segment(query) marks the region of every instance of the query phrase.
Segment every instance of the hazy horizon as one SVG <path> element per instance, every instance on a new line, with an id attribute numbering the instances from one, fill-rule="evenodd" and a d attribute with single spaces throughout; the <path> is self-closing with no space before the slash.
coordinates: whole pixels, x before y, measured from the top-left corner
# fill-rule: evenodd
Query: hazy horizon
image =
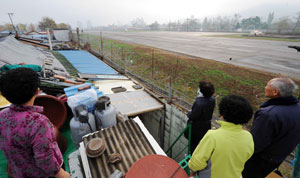
<path id="1" fill-rule="evenodd" d="M 2 0 L 0 8 L 0 24 L 10 23 L 7 13 L 14 13 L 13 19 L 15 24 L 21 23 L 26 24 L 37 24 L 44 17 L 49 17 L 53 19 L 58 23 L 66 23 L 74 27 L 78 26 L 79 22 L 85 27 L 89 24 L 93 26 L 104 26 L 114 24 L 119 25 L 130 24 L 131 21 L 137 18 L 143 18 L 146 23 L 150 24 L 156 21 L 160 23 L 166 23 L 170 21 L 174 21 L 188 18 L 192 16 L 202 19 L 206 17 L 219 16 L 232 16 L 236 13 L 240 14 L 242 19 L 252 16 L 259 16 L 265 19 L 270 11 L 275 13 L 275 19 L 283 16 L 296 17 L 296 13 L 300 11 L 300 1 L 292 0 L 228 0 L 224 1 L 220 0 L 214 0 L 203 2 L 196 0 L 179 1 L 173 0 L 154 0 L 150 1 L 140 0 L 112 0 L 108 1 L 90 0 L 85 1 L 77 0 L 56 0 L 48 1 L 42 0 L 38 1 L 30 0 L 23 1 L 17 0 Z"/>

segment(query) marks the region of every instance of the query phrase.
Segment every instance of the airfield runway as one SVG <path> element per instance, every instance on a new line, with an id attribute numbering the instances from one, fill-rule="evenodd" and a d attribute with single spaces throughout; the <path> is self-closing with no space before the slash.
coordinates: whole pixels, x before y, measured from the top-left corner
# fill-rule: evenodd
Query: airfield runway
<path id="1" fill-rule="evenodd" d="M 153 47 L 184 54 L 218 61 L 265 71 L 275 73 L 277 73 L 295 78 L 300 79 L 300 54 L 294 49 L 288 48 L 289 45 L 300 46 L 300 43 L 264 40 L 233 38 L 227 38 L 217 35 L 224 35 L 224 33 L 189 32 L 102 32 L 103 37 L 113 39 L 120 40 L 126 42 L 139 44 Z M 99 32 L 88 32 L 95 34 L 99 35 Z"/>

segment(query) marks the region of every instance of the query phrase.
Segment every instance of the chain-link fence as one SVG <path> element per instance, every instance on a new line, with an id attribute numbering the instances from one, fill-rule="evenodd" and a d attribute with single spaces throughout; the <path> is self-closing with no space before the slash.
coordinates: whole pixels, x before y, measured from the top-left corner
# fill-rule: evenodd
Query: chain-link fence
<path id="1" fill-rule="evenodd" d="M 80 37 L 81 43 L 85 46 L 90 46 L 90 52 L 99 57 L 108 64 L 116 70 L 121 73 L 126 75 L 143 84 L 146 88 L 150 90 L 169 101 L 171 101 L 181 107 L 185 111 L 190 110 L 194 99 L 176 88 L 179 79 L 178 75 L 180 68 L 179 64 L 177 64 L 181 62 L 178 59 L 169 66 L 165 63 L 164 63 L 162 58 L 165 54 L 159 51 L 152 48 L 136 47 L 122 43 L 117 43 L 112 40 L 103 40 L 98 36 L 86 34 L 82 34 Z M 197 87 L 197 82 L 196 85 L 193 85 L 194 91 Z"/>

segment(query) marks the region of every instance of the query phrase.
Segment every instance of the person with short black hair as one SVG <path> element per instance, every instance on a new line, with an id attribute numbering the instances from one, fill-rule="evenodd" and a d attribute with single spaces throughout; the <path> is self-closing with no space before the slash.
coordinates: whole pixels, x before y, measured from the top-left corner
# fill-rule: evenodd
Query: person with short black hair
<path id="1" fill-rule="evenodd" d="M 211 127 L 211 121 L 215 105 L 215 100 L 213 96 L 215 89 L 213 84 L 209 82 L 205 81 L 200 81 L 199 84 L 199 88 L 197 92 L 198 95 L 192 107 L 192 110 L 187 114 L 188 120 L 187 122 L 192 124 L 191 132 L 191 153 L 193 152 L 202 138 L 205 134 Z M 187 135 L 187 131 L 185 135 L 188 139 Z"/>
<path id="2" fill-rule="evenodd" d="M 252 157 L 246 162 L 244 171 L 243 172 L 243 178 L 264 178 L 282 163 L 287 156 L 291 153 L 300 141 L 300 105 L 296 97 L 293 96 L 294 91 L 299 87 L 290 78 L 272 78 L 267 84 L 265 88 L 265 95 L 270 99 L 260 105 L 260 109 L 256 113 L 252 124 L 251 133 L 253 136 L 255 147 L 255 151 Z"/>
<path id="3" fill-rule="evenodd" d="M 254 151 L 254 145 L 252 137 L 250 133 L 242 128 L 242 124 L 246 123 L 252 118 L 253 110 L 249 102 L 244 97 L 233 95 L 225 96 L 221 101 L 219 105 L 219 110 L 221 121 L 216 121 L 222 126 L 215 130 L 209 130 L 204 136 L 195 150 L 189 162 L 189 167 L 192 171 L 197 172 L 198 176 L 202 178 L 218 178 L 222 177 L 229 178 L 240 178 L 245 162 L 250 158 Z"/>
<path id="4" fill-rule="evenodd" d="M 0 92 L 8 101 L 12 103 L 9 107 L 0 111 L 0 148 L 7 160 L 9 168 L 14 177 L 22 178 L 29 177 L 33 178 L 42 177 L 48 177 L 53 176 L 65 178 L 70 177 L 70 174 L 65 171 L 61 168 L 63 161 L 62 155 L 58 147 L 54 133 L 54 127 L 47 117 L 38 112 L 43 112 L 43 107 L 33 105 L 34 101 L 40 90 L 39 87 L 39 83 L 40 83 L 38 74 L 29 68 L 17 68 L 9 71 L 0 78 Z"/>
<path id="5" fill-rule="evenodd" d="M 37 90 L 38 90 L 40 83 L 39 77 L 37 73 L 29 69 L 25 68 L 20 68 L 17 70 L 12 70 L 8 72 L 7 73 L 7 74 L 2 76 L 0 86 L 0 90 L 3 96 L 9 101 L 14 104 L 19 105 L 23 104 L 30 100 Z"/>
<path id="6" fill-rule="evenodd" d="M 244 124 L 248 123 L 251 118 L 253 114 L 253 110 L 251 105 L 250 104 L 247 100 L 240 96 L 234 95 L 229 95 L 231 96 L 227 96 L 222 99 L 219 105 L 219 114 L 223 117 L 225 121 L 235 124 Z"/>
<path id="7" fill-rule="evenodd" d="M 204 95 L 203 96 L 208 98 L 212 96 L 214 94 L 215 90 L 214 85 L 212 83 L 204 81 L 200 81 L 199 84 L 199 88 L 200 92 Z"/>

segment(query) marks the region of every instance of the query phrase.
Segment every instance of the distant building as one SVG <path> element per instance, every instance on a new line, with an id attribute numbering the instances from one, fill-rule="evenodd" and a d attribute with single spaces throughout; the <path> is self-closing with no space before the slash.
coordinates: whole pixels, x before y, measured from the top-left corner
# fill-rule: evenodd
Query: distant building
<path id="1" fill-rule="evenodd" d="M 67 29 L 56 29 L 52 30 L 56 40 L 59 41 L 63 42 L 67 42 L 70 41 L 71 37 L 70 39 L 71 35 L 71 31 Z"/>
<path id="2" fill-rule="evenodd" d="M 39 32 L 31 31 L 33 32 L 29 32 L 25 34 L 24 33 L 24 37 L 32 39 L 41 40 L 48 40 L 48 35 L 46 31 Z M 55 35 L 54 37 L 53 31 L 48 32 L 50 33 L 50 36 L 51 40 L 55 40 Z"/>

